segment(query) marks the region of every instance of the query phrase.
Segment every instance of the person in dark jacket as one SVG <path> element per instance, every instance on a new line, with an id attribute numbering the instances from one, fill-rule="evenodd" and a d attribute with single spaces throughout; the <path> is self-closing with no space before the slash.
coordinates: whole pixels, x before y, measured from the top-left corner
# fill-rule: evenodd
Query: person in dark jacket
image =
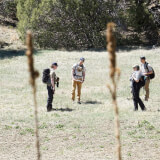
<path id="1" fill-rule="evenodd" d="M 144 110 L 145 112 L 146 108 L 139 95 L 140 93 L 140 89 L 141 87 L 140 82 L 142 74 L 140 70 L 140 69 L 139 65 L 137 65 L 133 66 L 134 73 L 133 71 L 131 78 L 132 84 L 132 91 L 134 106 L 134 111 L 137 111 L 138 109 L 138 104 L 141 108 L 143 112 Z"/>
<path id="2" fill-rule="evenodd" d="M 50 77 L 47 83 L 48 96 L 47 103 L 47 110 L 49 113 L 52 109 L 53 96 L 55 92 L 55 87 L 57 76 L 56 78 L 55 70 L 57 69 L 58 65 L 55 61 L 51 66 L 50 73 Z"/>

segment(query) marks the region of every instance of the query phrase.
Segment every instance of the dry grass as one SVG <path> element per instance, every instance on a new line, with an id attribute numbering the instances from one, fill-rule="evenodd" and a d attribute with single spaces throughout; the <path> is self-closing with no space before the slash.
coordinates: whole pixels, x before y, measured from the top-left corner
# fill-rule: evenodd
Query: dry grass
<path id="1" fill-rule="evenodd" d="M 106 64 L 108 57 L 106 52 L 72 52 L 50 51 L 39 51 L 35 57 L 35 66 L 40 72 L 54 61 L 58 61 L 59 65 L 57 73 L 61 80 L 60 87 L 56 90 L 56 94 L 54 98 L 54 107 L 58 110 L 48 113 L 46 111 L 46 103 L 47 93 L 46 86 L 41 82 L 41 78 L 38 79 L 38 90 L 37 97 L 39 109 L 41 147 L 42 159 L 49 160 L 55 159 L 60 160 L 115 160 L 114 151 L 115 144 L 114 135 L 113 116 L 111 98 L 105 84 L 108 80 L 108 64 Z M 118 89 L 118 101 L 120 112 L 120 121 L 122 140 L 122 158 L 125 160 L 159 160 L 160 134 L 160 123 L 159 119 L 160 115 L 160 98 L 159 94 L 160 88 L 160 71 L 159 64 L 160 54 L 160 49 L 154 50 L 142 50 L 122 51 L 117 53 L 118 65 L 121 69 L 122 73 Z M 28 83 L 27 60 L 25 56 L 18 56 L 10 59 L 5 58 L 1 60 L 0 72 L 1 76 L 0 82 L 1 86 L 0 90 L 1 94 L 0 99 L 0 154 L 1 160 L 22 160 L 35 159 L 36 152 L 35 148 L 33 106 L 31 88 Z M 130 96 L 129 79 L 130 74 L 132 71 L 132 65 L 138 62 L 140 55 L 145 55 L 154 68 L 156 73 L 156 77 L 151 83 L 151 97 L 149 101 L 145 103 L 148 112 L 133 112 L 133 102 L 126 98 Z M 87 71 L 86 80 L 83 86 L 82 93 L 82 99 L 83 103 L 79 105 L 71 103 L 71 66 L 82 56 L 86 57 L 86 64 Z M 144 94 L 142 90 L 141 94 L 143 98 Z M 71 109 L 68 112 L 67 108 Z M 62 107 L 64 110 L 60 111 Z"/>

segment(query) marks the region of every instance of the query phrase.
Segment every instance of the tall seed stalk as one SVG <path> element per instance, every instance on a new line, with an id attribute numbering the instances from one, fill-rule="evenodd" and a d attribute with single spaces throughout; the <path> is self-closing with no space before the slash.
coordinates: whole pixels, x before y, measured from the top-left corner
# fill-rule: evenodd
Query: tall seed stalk
<path id="1" fill-rule="evenodd" d="M 116 69 L 116 53 L 115 55 L 116 47 L 116 41 L 113 32 L 115 25 L 114 23 L 108 23 L 107 26 L 106 38 L 107 40 L 107 47 L 109 58 L 110 65 L 109 66 L 110 70 L 109 73 L 112 84 L 113 85 L 109 85 L 108 83 L 107 87 L 108 87 L 112 97 L 112 101 L 114 109 L 115 128 L 115 135 L 117 142 L 117 147 L 116 145 L 117 150 L 117 154 L 118 160 L 121 160 L 121 150 L 120 133 L 120 127 L 119 116 L 119 112 L 117 102 L 117 83 L 120 77 L 120 71 L 117 67 Z"/>
<path id="2" fill-rule="evenodd" d="M 30 83 L 32 87 L 33 91 L 34 108 L 35 122 L 35 128 L 36 142 L 37 156 L 37 160 L 40 160 L 41 159 L 40 148 L 39 136 L 38 123 L 38 113 L 36 95 L 36 79 L 39 75 L 39 72 L 34 69 L 34 65 L 33 52 L 32 35 L 28 30 L 26 39 L 27 49 L 26 54 L 27 56 L 30 76 Z"/>

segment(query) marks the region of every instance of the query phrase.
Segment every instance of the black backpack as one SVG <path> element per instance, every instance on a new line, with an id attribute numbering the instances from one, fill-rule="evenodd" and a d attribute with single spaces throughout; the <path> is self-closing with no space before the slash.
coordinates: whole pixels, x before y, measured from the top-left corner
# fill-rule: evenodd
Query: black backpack
<path id="1" fill-rule="evenodd" d="M 156 78 L 155 77 L 155 73 L 153 67 L 152 69 L 153 73 L 149 75 L 150 79 Z M 146 63 L 146 66 L 149 73 L 148 65 L 147 61 Z"/>
<path id="2" fill-rule="evenodd" d="M 48 68 L 43 70 L 42 81 L 43 83 L 47 83 L 50 77 L 50 69 Z"/>
<path id="3" fill-rule="evenodd" d="M 145 86 L 145 78 L 146 77 L 142 76 L 141 77 L 138 83 L 139 83 L 140 88 L 141 87 Z"/>

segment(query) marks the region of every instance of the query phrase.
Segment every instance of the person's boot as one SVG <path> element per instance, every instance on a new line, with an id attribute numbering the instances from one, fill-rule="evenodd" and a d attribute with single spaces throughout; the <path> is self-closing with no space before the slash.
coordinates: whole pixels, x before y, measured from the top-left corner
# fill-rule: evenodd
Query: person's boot
<path id="1" fill-rule="evenodd" d="M 146 107 L 141 111 L 147 111 Z"/>
<path id="2" fill-rule="evenodd" d="M 49 105 L 47 107 L 47 112 L 48 112 L 52 111 L 52 107 L 53 106 Z"/>
<path id="3" fill-rule="evenodd" d="M 72 104 L 75 104 L 75 102 L 76 101 L 72 100 Z"/>
<path id="4" fill-rule="evenodd" d="M 144 100 L 144 101 L 148 101 L 149 98 L 145 97 Z"/>
<path id="5" fill-rule="evenodd" d="M 134 108 L 133 111 L 138 111 L 138 108 Z"/>
<path id="6" fill-rule="evenodd" d="M 81 102 L 79 101 L 76 103 L 81 104 Z"/>

